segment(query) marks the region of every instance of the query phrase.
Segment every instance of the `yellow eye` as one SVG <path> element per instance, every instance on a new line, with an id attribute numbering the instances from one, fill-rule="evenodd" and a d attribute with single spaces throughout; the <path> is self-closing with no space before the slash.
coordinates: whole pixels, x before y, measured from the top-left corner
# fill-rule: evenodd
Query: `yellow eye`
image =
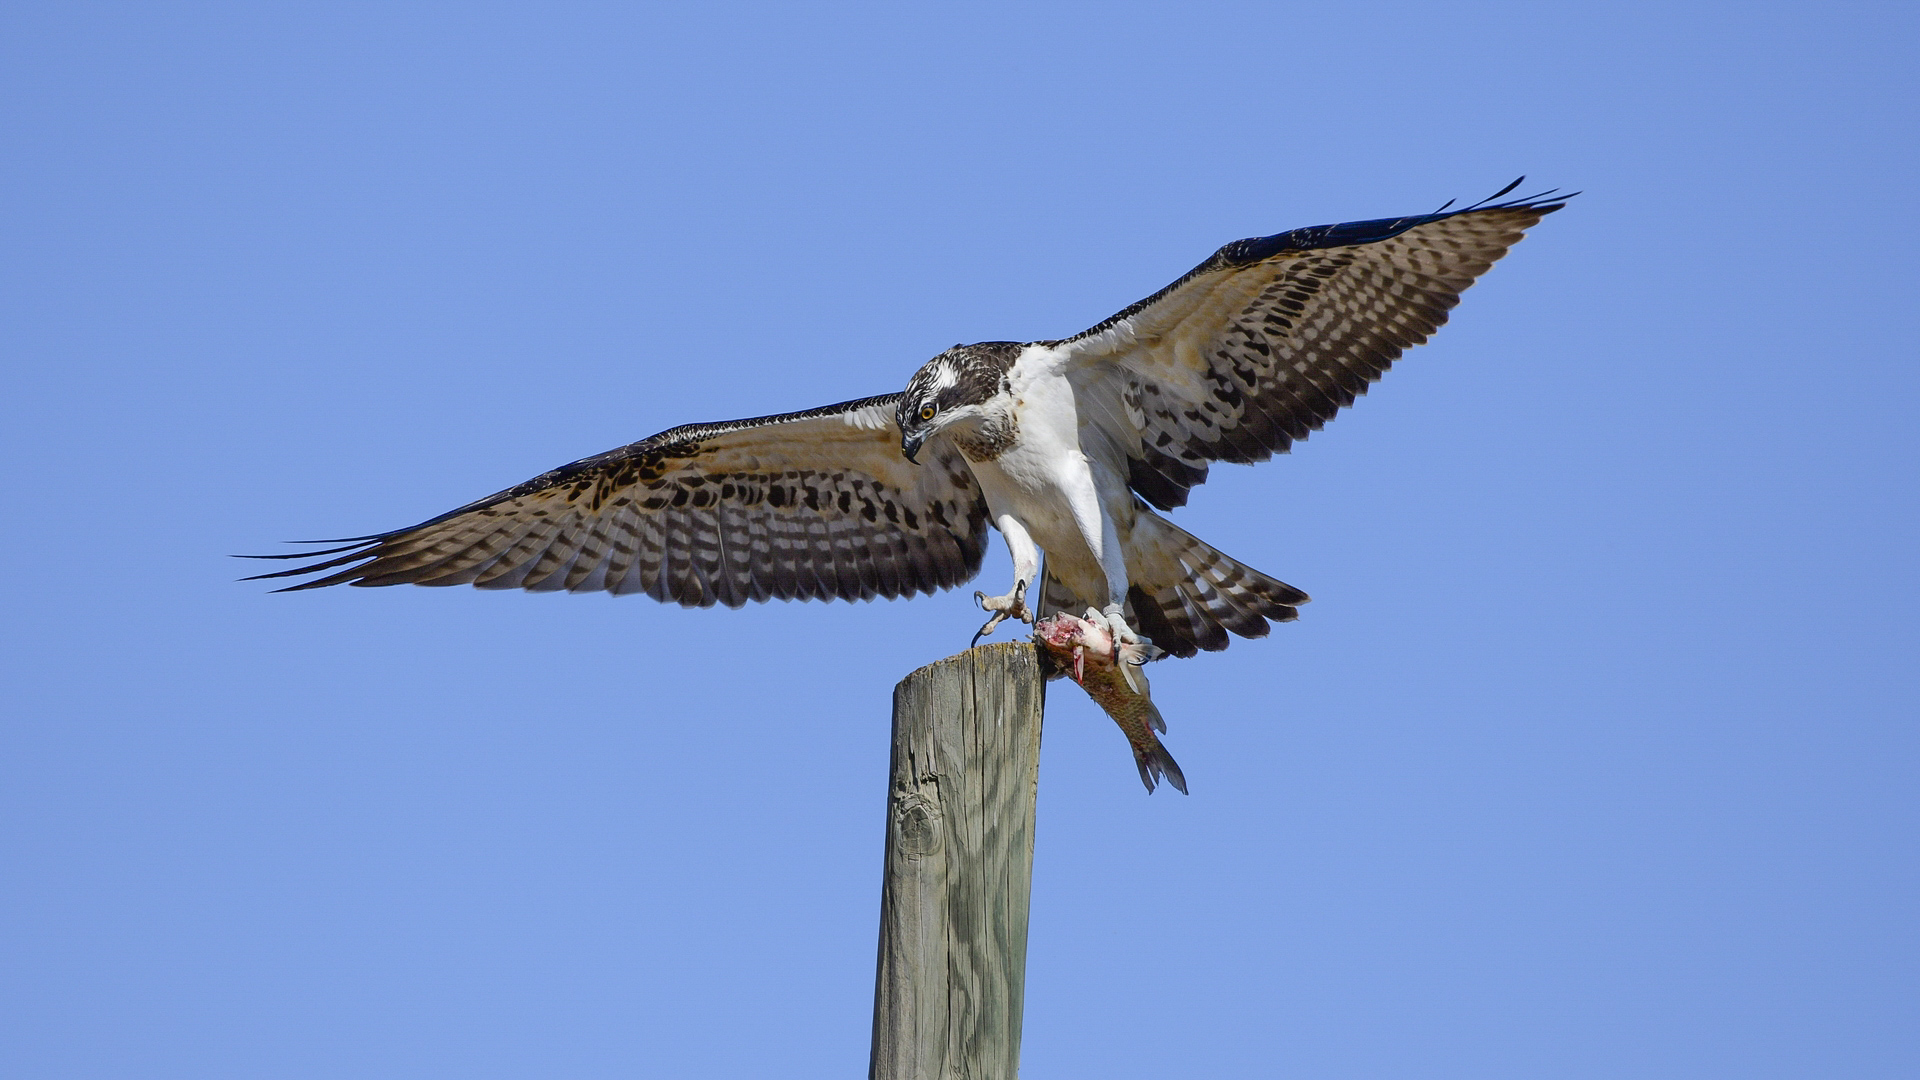
<path id="1" fill-rule="evenodd" d="M 931 405 L 926 405 L 920 411 L 920 418 L 924 421 L 930 421 L 936 414 L 936 408 Z"/>

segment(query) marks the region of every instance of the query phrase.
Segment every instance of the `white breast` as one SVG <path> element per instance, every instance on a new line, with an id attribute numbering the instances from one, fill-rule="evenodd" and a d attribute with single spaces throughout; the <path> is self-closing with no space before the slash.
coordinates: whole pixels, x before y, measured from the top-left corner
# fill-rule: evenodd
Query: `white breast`
<path id="1" fill-rule="evenodd" d="M 1102 503 L 1094 472 L 1078 441 L 1078 418 L 1073 388 L 1050 364 L 1032 362 L 1024 355 L 1011 374 L 1012 403 L 1019 424 L 1016 443 L 994 460 L 972 465 L 994 518 L 1008 513 L 1021 520 L 1040 547 L 1056 558 L 1077 562 L 1091 557 L 1088 544 L 1076 522 L 1073 506 L 1094 507 Z"/>

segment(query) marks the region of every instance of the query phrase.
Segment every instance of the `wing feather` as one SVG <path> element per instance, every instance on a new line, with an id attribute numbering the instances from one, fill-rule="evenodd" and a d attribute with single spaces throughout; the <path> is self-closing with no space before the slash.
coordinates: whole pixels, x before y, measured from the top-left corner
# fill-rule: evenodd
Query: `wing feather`
<path id="1" fill-rule="evenodd" d="M 1129 483 L 1142 498 L 1163 510 L 1182 505 L 1214 461 L 1255 463 L 1306 438 L 1370 388 L 1405 349 L 1424 342 L 1446 320 L 1459 295 L 1534 224 L 1572 197 L 1549 194 L 1416 217 L 1322 226 L 1234 242 L 1171 285 L 1074 338 L 1044 343 L 1056 350 L 1083 404 L 1083 444 L 1098 434 L 1126 455 Z"/>
<path id="2" fill-rule="evenodd" d="M 897 394 L 790 414 L 682 427 L 567 466 L 413 527 L 351 540 L 343 546 L 310 553 L 323 559 L 259 578 L 324 575 L 289 587 L 288 591 L 336 585 L 467 584 L 493 589 L 641 592 L 690 607 L 782 599 L 898 597 L 949 588 L 974 576 L 984 556 L 987 528 L 985 502 L 957 450 L 938 438 L 924 447 L 918 466 L 903 458 L 893 414 Z"/>

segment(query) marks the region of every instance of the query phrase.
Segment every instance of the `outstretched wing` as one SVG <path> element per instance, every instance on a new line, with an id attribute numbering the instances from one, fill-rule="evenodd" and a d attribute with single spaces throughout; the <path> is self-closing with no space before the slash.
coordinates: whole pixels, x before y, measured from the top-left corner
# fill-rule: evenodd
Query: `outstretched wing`
<path id="1" fill-rule="evenodd" d="M 639 442 L 573 463 L 410 528 L 354 539 L 342 547 L 273 558 L 333 557 L 261 578 L 332 572 L 284 591 L 335 585 L 461 585 L 501 589 L 639 592 L 692 607 L 739 606 L 750 600 L 897 597 L 951 587 L 972 577 L 982 564 L 987 532 L 985 502 L 959 453 L 942 439 L 925 447 L 918 466 L 903 459 L 894 411 L 897 394 L 789 414 L 675 428 Z"/>
<path id="2" fill-rule="evenodd" d="M 1075 337 L 1051 343 L 1080 399 L 1084 442 L 1102 442 L 1128 461 L 1130 485 L 1161 510 L 1184 504 L 1191 488 L 1205 481 L 1210 461 L 1262 461 L 1319 428 L 1381 376 L 1405 348 L 1422 343 L 1443 323 L 1462 292 L 1533 225 L 1572 196 L 1548 194 L 1421 216 L 1312 227 L 1231 243 L 1170 286 Z"/>

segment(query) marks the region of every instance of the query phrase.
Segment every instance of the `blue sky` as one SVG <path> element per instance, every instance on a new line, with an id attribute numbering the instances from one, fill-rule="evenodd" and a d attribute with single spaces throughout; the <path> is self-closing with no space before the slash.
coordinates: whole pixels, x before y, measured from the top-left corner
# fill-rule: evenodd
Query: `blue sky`
<path id="1" fill-rule="evenodd" d="M 1071 686 L 1054 685 L 1044 740 L 1023 1072 L 1025 1077 L 1903 1077 L 1920 1069 L 1915 783 L 1920 760 L 1914 344 L 1915 9 L 1909 4 L 729 6 L 428 4 L 194 5 L 13 4 L 0 11 L 1 461 L 14 499 L 0 627 L 0 1071 L 11 1077 L 844 1077 L 866 1063 L 891 685 L 963 645 L 980 618 L 965 592 L 905 603 L 686 611 L 632 598 L 390 588 L 268 596 L 227 554 L 405 525 L 570 460 L 676 425 L 886 393 L 954 341 L 1054 337 L 1091 325 L 1238 237 L 1477 199 L 1515 177 L 1584 191 L 1469 292 L 1451 325 L 1292 457 L 1219 470 L 1175 520 L 1222 549 L 1315 595 L 1298 624 L 1154 673 L 1191 796 L 1144 795 L 1120 733 Z M 997 545 L 982 584 L 1005 585 Z"/>

